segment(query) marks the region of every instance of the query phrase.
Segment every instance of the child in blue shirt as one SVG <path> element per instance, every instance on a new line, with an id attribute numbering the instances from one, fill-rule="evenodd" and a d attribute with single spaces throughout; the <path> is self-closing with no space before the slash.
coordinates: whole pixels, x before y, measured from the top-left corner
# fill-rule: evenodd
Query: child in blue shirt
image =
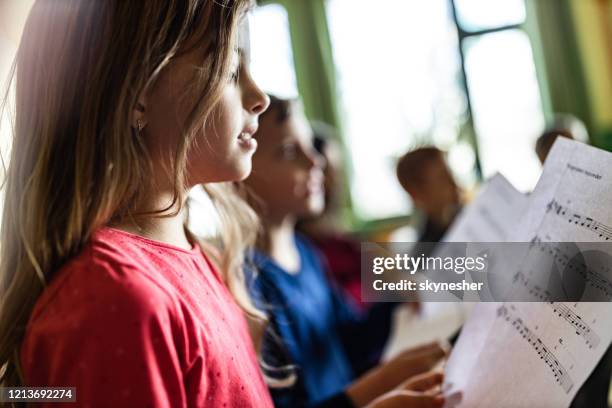
<path id="1" fill-rule="evenodd" d="M 350 300 L 329 283 L 316 250 L 304 237 L 297 235 L 294 238 L 300 261 L 299 273 L 288 273 L 270 257 L 259 251 L 254 254 L 254 261 L 259 274 L 252 284 L 254 291 L 262 301 L 262 305 L 267 308 L 274 328 L 283 342 L 265 341 L 268 356 L 274 351 L 290 356 L 285 363 L 296 364 L 298 388 L 304 390 L 309 399 L 317 401 L 330 397 L 350 384 L 354 378 L 377 363 L 390 331 L 392 303 L 383 303 L 363 312 L 349 302 Z M 280 399 L 282 394 L 287 394 L 287 390 L 274 392 Z"/>
<path id="2" fill-rule="evenodd" d="M 263 223 L 263 233 L 253 257 L 255 273 L 250 284 L 252 295 L 269 316 L 270 324 L 262 346 L 264 361 L 274 367 L 293 366 L 297 381 L 290 387 L 271 390 L 276 406 L 328 406 L 343 407 L 364 406 L 412 376 L 429 370 L 444 355 L 439 345 L 429 345 L 415 351 L 406 352 L 389 363 L 376 367 L 365 375 L 359 376 L 377 363 L 389 333 L 393 304 L 379 304 L 363 312 L 329 282 L 317 251 L 305 238 L 295 233 L 295 224 L 298 218 L 320 212 L 324 205 L 323 186 L 323 160 L 312 148 L 312 132 L 298 104 L 294 101 L 281 100 L 272 96 L 270 109 L 260 119 L 260 130 L 255 134 L 260 146 L 253 159 L 253 172 L 246 182 L 251 202 L 260 215 Z M 414 393 L 404 402 L 406 407 L 441 406 L 443 399 L 437 392 Z"/>

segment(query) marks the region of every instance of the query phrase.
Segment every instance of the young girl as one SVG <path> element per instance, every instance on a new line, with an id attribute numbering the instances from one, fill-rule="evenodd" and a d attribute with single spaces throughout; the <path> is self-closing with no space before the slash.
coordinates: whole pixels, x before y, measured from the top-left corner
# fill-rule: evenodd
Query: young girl
<path id="1" fill-rule="evenodd" d="M 324 204 L 322 186 L 322 158 L 313 150 L 311 130 L 297 103 L 272 97 L 270 109 L 261 117 L 261 127 L 259 131 L 260 148 L 253 160 L 253 173 L 245 182 L 251 191 L 253 203 L 261 214 L 264 231 L 253 260 L 259 272 L 252 284 L 252 293 L 269 312 L 272 331 L 264 340 L 264 355 L 277 366 L 294 365 L 297 376 L 296 385 L 272 392 L 277 406 L 363 406 L 379 395 L 391 389 L 408 377 L 429 370 L 443 355 L 441 348 L 435 344 L 407 352 L 388 364 L 379 367 L 356 380 L 358 374 L 378 357 L 387 338 L 390 326 L 391 304 L 382 304 L 362 313 L 347 304 L 347 300 L 329 285 L 317 253 L 306 239 L 295 233 L 296 219 L 321 212 Z M 442 406 L 442 397 L 429 394 L 428 406 Z M 405 406 L 417 406 L 417 396 Z"/>
<path id="2" fill-rule="evenodd" d="M 185 229 L 184 197 L 194 184 L 241 180 L 250 172 L 258 116 L 267 108 L 268 99 L 253 83 L 245 67 L 244 52 L 237 49 L 237 30 L 249 3 L 245 0 L 153 0 L 141 1 L 89 0 L 38 0 L 29 14 L 16 60 L 16 116 L 2 225 L 0 352 L 0 385 L 75 387 L 78 406 L 130 407 L 243 406 L 268 407 L 272 405 L 243 314 L 259 317 L 248 298 L 241 278 L 243 238 L 247 239 L 253 214 L 228 192 L 218 197 L 219 211 L 231 211 L 233 223 L 225 225 L 226 238 L 219 270 L 212 264 Z"/>

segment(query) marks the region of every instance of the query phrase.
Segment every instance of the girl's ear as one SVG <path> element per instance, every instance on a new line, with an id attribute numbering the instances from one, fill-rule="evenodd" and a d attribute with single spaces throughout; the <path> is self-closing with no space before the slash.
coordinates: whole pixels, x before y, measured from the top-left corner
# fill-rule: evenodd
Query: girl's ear
<path id="1" fill-rule="evenodd" d="M 146 101 L 146 91 L 143 91 L 140 95 L 137 102 L 135 107 L 132 112 L 132 127 L 136 129 L 140 132 L 147 124 L 146 109 L 147 104 Z"/>

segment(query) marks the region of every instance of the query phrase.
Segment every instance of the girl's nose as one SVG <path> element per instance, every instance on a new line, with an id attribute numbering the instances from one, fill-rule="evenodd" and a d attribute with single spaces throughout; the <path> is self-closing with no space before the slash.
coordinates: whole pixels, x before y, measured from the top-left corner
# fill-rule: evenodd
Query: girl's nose
<path id="1" fill-rule="evenodd" d="M 261 90 L 249 76 L 248 81 L 249 82 L 248 87 L 246 94 L 246 102 L 245 106 L 247 110 L 251 113 L 255 115 L 259 115 L 266 111 L 270 104 L 270 99 L 268 95 Z"/>
<path id="2" fill-rule="evenodd" d="M 250 111 L 254 114 L 255 114 L 259 115 L 265 111 L 266 111 L 270 104 L 270 99 L 265 93 L 261 92 L 258 87 L 259 95 L 259 97 L 255 99 L 255 101 L 250 109 Z"/>

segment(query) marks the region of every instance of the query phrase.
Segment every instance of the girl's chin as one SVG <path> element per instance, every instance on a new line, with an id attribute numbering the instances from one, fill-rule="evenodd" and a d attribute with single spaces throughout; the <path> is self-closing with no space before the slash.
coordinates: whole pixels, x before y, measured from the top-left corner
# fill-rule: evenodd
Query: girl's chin
<path id="1" fill-rule="evenodd" d="M 234 175 L 226 181 L 242 181 L 247 178 L 251 174 L 252 168 L 252 159 L 255 149 L 243 151 L 242 149 L 234 153 L 231 167 L 232 167 L 231 173 Z"/>
<path id="2" fill-rule="evenodd" d="M 202 171 L 197 171 L 195 170 L 188 175 L 188 183 L 190 187 L 197 184 L 243 181 L 245 179 L 250 175 L 252 168 L 252 163 L 251 159 L 252 155 L 240 155 L 243 157 L 237 157 L 230 163 L 226 162 L 225 166 L 217 168 L 214 174 L 206 174 Z"/>
<path id="3" fill-rule="evenodd" d="M 235 177 L 233 180 L 227 180 L 230 181 L 242 181 L 246 179 L 251 173 L 252 168 L 252 164 L 250 158 L 250 156 L 247 161 L 246 159 L 244 164 L 243 162 L 240 166 L 236 168 Z"/>

